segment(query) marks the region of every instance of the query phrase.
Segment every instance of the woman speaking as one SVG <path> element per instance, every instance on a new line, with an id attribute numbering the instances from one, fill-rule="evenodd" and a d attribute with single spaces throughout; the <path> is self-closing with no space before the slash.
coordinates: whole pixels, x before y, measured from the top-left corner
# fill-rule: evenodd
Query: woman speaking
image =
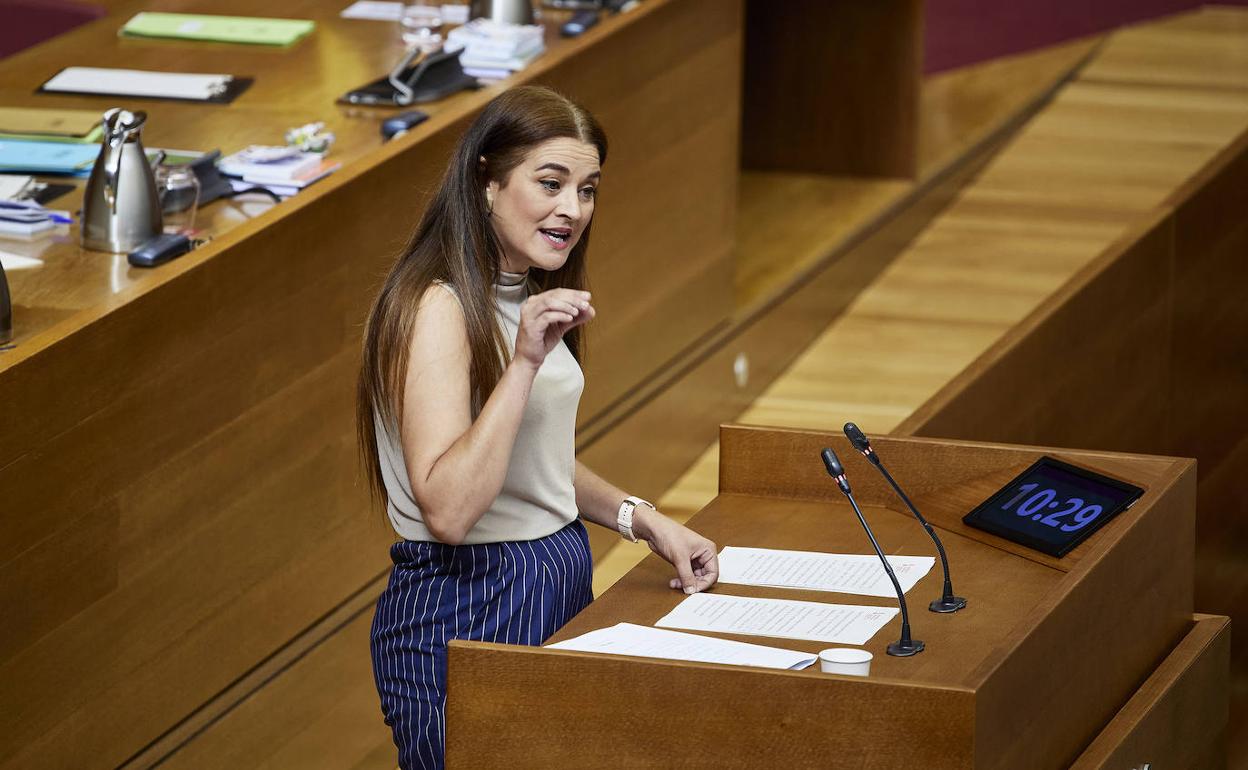
<path id="1" fill-rule="evenodd" d="M 548 88 L 526 86 L 508 90 L 490 102 L 459 141 L 442 182 L 409 244 L 388 275 L 368 318 L 358 396 L 360 442 L 372 488 L 385 501 L 388 519 L 401 539 L 392 546 L 393 573 L 377 605 L 371 636 L 373 667 L 385 722 L 391 726 L 402 769 L 443 766 L 447 642 L 453 638 L 539 645 L 591 601 L 591 558 L 582 518 L 619 531 L 627 539 L 641 539 L 676 568 L 670 586 L 691 594 L 714 585 L 718 574 L 716 545 L 595 475 L 575 459 L 574 426 L 584 382 L 579 362 L 584 326 L 596 316 L 585 281 L 589 233 L 608 147 L 604 131 L 586 110 Z"/>

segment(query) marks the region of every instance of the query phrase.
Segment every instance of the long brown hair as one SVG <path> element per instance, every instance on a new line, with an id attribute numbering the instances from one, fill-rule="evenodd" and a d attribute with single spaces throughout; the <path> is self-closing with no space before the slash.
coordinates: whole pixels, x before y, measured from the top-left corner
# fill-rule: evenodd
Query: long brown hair
<path id="1" fill-rule="evenodd" d="M 602 128 L 588 111 L 550 88 L 525 85 L 507 90 L 488 104 L 459 141 L 441 183 L 411 239 L 389 273 L 370 312 L 364 332 L 363 360 L 357 388 L 357 438 L 371 491 L 383 503 L 386 498 L 377 445 L 376 418 L 389 430 L 401 424 L 409 345 L 420 300 L 436 280 L 453 286 L 462 307 L 470 350 L 470 381 L 473 415 L 477 414 L 498 382 L 510 354 L 495 314 L 495 284 L 500 277 L 502 249 L 488 217 L 485 187 L 489 181 L 504 182 L 531 149 L 552 138 L 573 138 L 596 146 L 600 164 L 606 161 L 607 141 Z M 533 290 L 587 287 L 585 261 L 592 221 L 587 225 L 563 266 L 553 271 L 529 270 Z M 580 326 L 564 334 L 564 341 L 579 361 L 584 349 Z"/>

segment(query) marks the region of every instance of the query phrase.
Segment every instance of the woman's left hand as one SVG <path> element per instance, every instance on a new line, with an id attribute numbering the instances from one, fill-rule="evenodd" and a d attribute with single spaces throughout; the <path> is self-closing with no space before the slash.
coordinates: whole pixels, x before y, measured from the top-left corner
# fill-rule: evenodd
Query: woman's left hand
<path id="1" fill-rule="evenodd" d="M 644 538 L 652 551 L 673 565 L 678 576 L 669 581 L 670 587 L 691 594 L 708 589 L 717 582 L 719 571 L 715 543 L 658 512 L 638 506 L 633 516 L 641 514 L 640 519 L 635 521 L 639 536 Z"/>

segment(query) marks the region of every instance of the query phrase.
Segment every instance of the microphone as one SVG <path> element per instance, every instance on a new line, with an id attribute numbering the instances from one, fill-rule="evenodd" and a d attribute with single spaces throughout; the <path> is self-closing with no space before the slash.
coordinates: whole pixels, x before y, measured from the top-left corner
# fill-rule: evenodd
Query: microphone
<path id="1" fill-rule="evenodd" d="M 840 490 L 846 496 L 865 531 L 888 576 L 895 587 L 902 617 L 901 635 L 899 641 L 888 644 L 887 655 L 902 657 L 912 656 L 924 650 L 925 646 L 923 640 L 912 640 L 907 607 L 903 592 L 892 568 L 881 550 L 873 533 L 854 498 L 843 469 L 836 455 L 831 448 L 824 448 L 820 454 L 829 474 L 835 481 Z"/>
<path id="2" fill-rule="evenodd" d="M 950 613 L 955 612 L 967 606 L 967 601 L 964 597 L 954 596 L 946 552 L 934 529 L 911 502 L 884 466 L 877 453 L 873 450 L 867 437 L 853 422 L 847 422 L 843 428 L 844 433 L 856 450 L 862 453 L 881 473 L 932 539 L 937 549 L 941 561 L 944 574 L 944 583 L 942 597 L 929 603 L 929 611 L 940 613 Z"/>

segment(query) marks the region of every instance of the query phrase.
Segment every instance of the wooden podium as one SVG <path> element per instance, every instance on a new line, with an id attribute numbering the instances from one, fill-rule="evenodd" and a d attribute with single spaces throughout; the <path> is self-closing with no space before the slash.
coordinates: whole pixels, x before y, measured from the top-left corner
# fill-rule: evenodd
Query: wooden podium
<path id="1" fill-rule="evenodd" d="M 899 636 L 900 618 L 892 620 L 865 647 L 875 655 L 869 678 L 824 675 L 815 666 L 798 672 L 656 660 L 460 641 L 450 643 L 447 730 L 447 767 L 772 767 L 1043 768 L 1104 766 L 1219 766 L 1226 720 L 1229 619 L 1192 615 L 1196 463 L 1184 459 L 916 439 L 878 439 L 873 443 L 894 476 L 943 537 L 956 591 L 970 601 L 967 609 L 949 616 L 930 613 L 926 604 L 940 595 L 940 563 L 907 594 L 914 637 L 926 641 L 927 650 L 912 658 L 888 657 L 884 647 Z M 870 554 L 867 537 L 820 462 L 819 448 L 831 445 L 842 458 L 857 499 L 887 554 L 933 555 L 933 544 L 879 476 L 839 435 L 727 426 L 721 432 L 720 495 L 692 519 L 691 526 L 722 545 Z M 1060 560 L 962 525 L 961 517 L 1045 453 L 1145 487 L 1145 496 Z M 684 598 L 667 587 L 671 567 L 651 555 L 557 634 L 553 642 L 623 621 L 652 625 Z M 714 591 L 738 595 L 895 606 L 893 599 L 720 584 Z M 833 645 L 757 637 L 731 638 L 811 652 Z M 1130 757 L 1135 745 L 1153 754 Z"/>

